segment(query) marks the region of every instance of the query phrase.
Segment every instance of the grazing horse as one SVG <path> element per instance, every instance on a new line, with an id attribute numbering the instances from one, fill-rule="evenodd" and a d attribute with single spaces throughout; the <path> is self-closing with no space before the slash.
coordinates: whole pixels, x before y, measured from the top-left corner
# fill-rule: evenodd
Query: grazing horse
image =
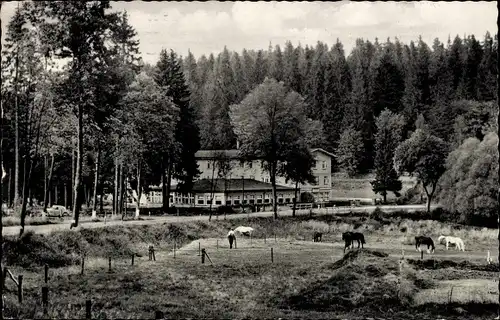
<path id="1" fill-rule="evenodd" d="M 448 250 L 450 244 L 455 245 L 457 251 L 458 250 L 465 251 L 465 248 L 463 240 L 458 237 L 450 236 L 445 236 L 441 235 L 440 237 L 439 235 L 438 242 L 442 244 L 443 244 L 443 239 L 444 241 L 446 246 L 446 250 Z"/>
<path id="2" fill-rule="evenodd" d="M 313 236 L 313 242 L 322 242 L 322 233 L 318 232 L 315 232 Z"/>
<path id="3" fill-rule="evenodd" d="M 362 248 L 364 248 L 363 244 L 366 244 L 363 234 L 358 232 L 346 232 L 342 234 L 342 238 L 345 242 L 344 253 L 347 248 L 351 247 L 353 241 L 357 241 L 358 243 L 358 248 L 360 248 L 360 244 Z"/>
<path id="4" fill-rule="evenodd" d="M 242 235 L 249 236 L 253 233 L 254 229 L 250 227 L 240 226 L 235 229 L 234 228 L 234 232 L 238 233 Z"/>
<path id="5" fill-rule="evenodd" d="M 429 254 L 429 248 L 432 248 L 432 252 L 436 251 L 435 250 L 434 242 L 433 241 L 430 237 L 420 236 L 416 236 L 415 238 L 416 246 L 415 244 L 416 250 L 420 252 L 420 245 L 427 245 L 428 248 L 427 251 Z"/>

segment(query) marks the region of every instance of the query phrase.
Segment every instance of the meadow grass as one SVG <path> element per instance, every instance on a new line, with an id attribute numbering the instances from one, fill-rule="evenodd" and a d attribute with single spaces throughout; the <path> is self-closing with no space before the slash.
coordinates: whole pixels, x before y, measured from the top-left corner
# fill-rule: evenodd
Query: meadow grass
<path id="1" fill-rule="evenodd" d="M 265 318 L 274 317 L 327 318 L 372 315 L 387 316 L 392 312 L 401 318 L 416 319 L 439 312 L 435 307 L 429 307 L 434 301 L 419 301 L 419 292 L 435 289 L 434 295 L 444 295 L 442 279 L 434 279 L 435 272 L 447 273 L 451 271 L 424 272 L 415 265 L 406 261 L 399 270 L 398 245 L 379 251 L 385 244 L 361 251 L 353 251 L 343 257 L 340 233 L 350 230 L 362 230 L 370 239 L 399 237 L 422 233 L 436 235 L 445 232 L 460 232 L 464 239 L 474 239 L 479 243 L 486 243 L 494 238 L 494 231 L 468 227 L 457 229 L 452 226 L 434 221 L 416 221 L 408 219 L 382 220 L 359 215 L 351 216 L 283 217 L 276 221 L 271 218 L 243 218 L 239 220 L 194 221 L 143 226 L 120 226 L 60 232 L 44 236 L 28 232 L 20 238 L 5 238 L 4 262 L 13 273 L 25 275 L 25 302 L 20 307 L 14 293 L 7 293 L 6 315 L 16 318 L 43 318 L 40 299 L 44 263 L 50 265 L 49 293 L 51 302 L 48 316 L 52 318 L 82 318 L 85 314 L 85 299 L 93 300 L 93 318 L 151 318 L 156 310 L 162 311 L 167 318 Z M 252 240 L 238 237 L 238 250 L 228 250 L 226 235 L 227 228 L 240 226 L 251 226 L 256 230 Z M 205 247 L 214 263 L 200 264 L 197 242 Z M 313 231 L 323 232 L 326 243 L 312 243 Z M 156 249 L 156 262 L 148 261 L 147 248 L 152 243 Z M 491 301 L 475 299 L 475 303 L 482 303 L 485 310 L 480 316 L 491 313 Z M 468 311 L 469 300 L 452 301 Z M 81 255 L 86 255 L 84 275 L 80 275 Z M 179 247 L 184 246 L 173 259 L 172 250 L 174 242 Z M 108 272 L 107 258 L 112 256 L 112 271 Z M 491 278 L 493 273 L 485 270 L 481 276 Z M 131 254 L 137 255 L 134 266 L 131 266 Z M 274 262 L 270 258 L 270 247 L 274 247 Z M 472 319 L 476 316 L 471 310 L 466 316 Z M 446 303 L 444 298 L 435 299 L 441 304 Z"/>

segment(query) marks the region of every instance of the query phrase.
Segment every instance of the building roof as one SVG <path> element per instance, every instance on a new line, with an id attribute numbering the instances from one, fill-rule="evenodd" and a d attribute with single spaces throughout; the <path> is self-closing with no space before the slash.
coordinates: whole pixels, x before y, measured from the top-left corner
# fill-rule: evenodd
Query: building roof
<path id="1" fill-rule="evenodd" d="M 227 184 L 227 192 L 240 192 L 244 189 L 246 191 L 272 191 L 272 184 L 264 182 L 253 179 L 214 179 L 213 182 L 214 188 L 214 192 L 220 193 L 225 191 L 225 180 Z M 193 191 L 195 193 L 207 193 L 211 191 L 211 187 L 212 179 L 201 179 L 194 182 Z M 286 191 L 284 190 L 290 191 L 295 188 L 277 185 L 277 190 Z M 172 190 L 176 189 L 176 185 L 172 185 Z"/>
<path id="2" fill-rule="evenodd" d="M 325 150 L 321 148 L 313 148 L 312 150 L 311 148 L 311 153 L 317 152 L 321 152 L 328 155 L 332 157 L 336 157 L 336 155 Z"/>
<path id="3" fill-rule="evenodd" d="M 230 159 L 243 159 L 239 149 L 230 149 L 228 150 L 200 150 L 195 153 L 195 158 L 198 159 L 212 159 L 215 157 L 222 155 Z M 311 151 L 311 153 L 317 152 L 321 152 L 332 157 L 335 157 L 335 155 L 321 148 L 313 148 L 309 150 Z"/>
<path id="4" fill-rule="evenodd" d="M 240 150 L 236 149 L 231 149 L 227 150 L 200 150 L 195 153 L 195 158 L 198 159 L 212 159 L 217 156 L 220 155 L 233 159 L 237 159 L 242 158 L 240 154 Z"/>

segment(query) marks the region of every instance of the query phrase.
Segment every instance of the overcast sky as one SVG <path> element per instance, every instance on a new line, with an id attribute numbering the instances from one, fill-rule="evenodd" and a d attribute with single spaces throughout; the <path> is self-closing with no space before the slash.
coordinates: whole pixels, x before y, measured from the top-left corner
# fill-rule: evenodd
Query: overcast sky
<path id="1" fill-rule="evenodd" d="M 319 40 L 331 45 L 339 38 L 348 54 L 354 44 L 356 38 L 363 38 L 373 41 L 377 36 L 382 43 L 388 38 L 398 37 L 404 43 L 418 39 L 419 34 L 431 46 L 434 38 L 438 37 L 441 41 L 446 42 L 449 36 L 474 34 L 481 41 L 487 31 L 495 35 L 497 14 L 496 2 L 375 2 L 237 2 L 144 2 L 140 1 L 124 2 L 111 2 L 114 10 L 127 10 L 131 24 L 137 31 L 143 58 L 148 62 L 155 62 L 162 48 L 171 49 L 184 56 L 190 50 L 198 58 L 201 54 L 219 53 L 225 45 L 231 50 L 241 52 L 242 48 L 253 49 L 268 49 L 269 43 L 282 45 L 289 39 L 295 46 L 299 43 L 313 45 Z M 6 25 L 16 6 L 16 1 L 2 3 L 2 41 L 4 38 Z"/>

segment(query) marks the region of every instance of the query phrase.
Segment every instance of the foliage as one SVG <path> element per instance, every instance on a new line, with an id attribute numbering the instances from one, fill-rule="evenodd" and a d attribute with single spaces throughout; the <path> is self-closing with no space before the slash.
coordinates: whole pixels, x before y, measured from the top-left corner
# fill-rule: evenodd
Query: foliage
<path id="1" fill-rule="evenodd" d="M 375 179 L 372 183 L 374 193 L 380 193 L 384 198 L 384 203 L 386 203 L 387 192 L 390 191 L 394 192 L 396 196 L 399 196 L 399 192 L 402 188 L 402 184 L 394 168 L 393 162 L 394 152 L 400 142 L 401 142 L 403 130 L 405 123 L 404 118 L 400 115 L 395 114 L 386 108 L 379 116 L 377 119 L 377 133 L 375 137 L 375 147 L 376 151 L 375 160 L 375 171 L 376 175 Z"/>
<path id="2" fill-rule="evenodd" d="M 360 167 L 362 163 L 363 151 L 364 153 L 362 136 L 360 132 L 356 130 L 351 127 L 349 127 L 342 133 L 337 151 L 337 160 L 341 168 L 345 170 L 349 177 L 353 177 L 360 171 Z"/>
<path id="3" fill-rule="evenodd" d="M 443 206 L 448 210 L 457 214 L 460 221 L 470 223 L 481 220 L 488 221 L 496 221 L 498 206 L 497 200 L 498 184 L 498 154 L 497 150 L 498 140 L 496 133 L 488 133 L 481 141 L 474 137 L 468 138 L 456 149 L 451 152 L 446 162 L 446 171 L 441 179 L 440 187 L 437 192 L 438 198 Z"/>
<path id="4" fill-rule="evenodd" d="M 231 117 L 237 135 L 242 144 L 240 152 L 246 158 L 258 157 L 262 160 L 264 169 L 269 173 L 273 191 L 275 219 L 277 217 L 276 175 L 285 175 L 286 163 L 303 150 L 307 149 L 307 143 L 305 135 L 307 121 L 304 115 L 305 106 L 304 99 L 296 92 L 287 90 L 283 83 L 275 80 L 266 78 L 264 82 L 249 93 L 240 104 L 231 106 Z"/>
<path id="5" fill-rule="evenodd" d="M 445 163 L 448 152 L 448 146 L 444 141 L 421 129 L 417 129 L 410 138 L 401 143 L 396 149 L 394 153 L 394 166 L 397 173 L 401 175 L 403 172 L 407 172 L 416 177 L 422 184 L 427 196 L 427 211 L 430 212 L 430 204 L 437 186 L 438 181 L 445 170 Z"/>

